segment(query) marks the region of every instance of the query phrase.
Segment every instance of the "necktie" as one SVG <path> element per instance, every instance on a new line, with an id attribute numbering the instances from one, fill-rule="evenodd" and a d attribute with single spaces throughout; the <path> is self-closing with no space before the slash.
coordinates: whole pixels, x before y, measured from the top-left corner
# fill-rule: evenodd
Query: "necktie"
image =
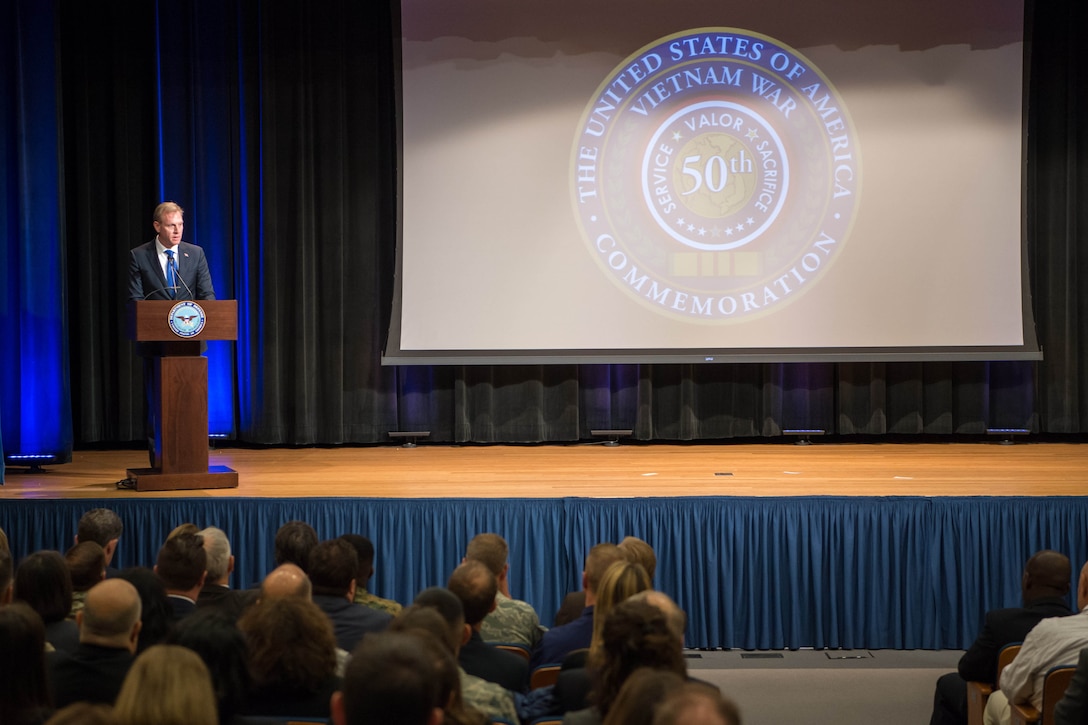
<path id="1" fill-rule="evenodd" d="M 166 275 L 167 285 L 169 289 L 170 298 L 176 298 L 177 294 L 177 276 L 173 250 L 164 250 L 168 258 L 167 263 Z"/>

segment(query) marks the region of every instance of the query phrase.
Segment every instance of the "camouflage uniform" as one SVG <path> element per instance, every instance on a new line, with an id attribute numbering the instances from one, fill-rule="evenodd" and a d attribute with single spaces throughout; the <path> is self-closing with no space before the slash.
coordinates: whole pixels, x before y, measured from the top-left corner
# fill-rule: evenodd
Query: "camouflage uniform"
<path id="1" fill-rule="evenodd" d="M 465 704 L 479 711 L 491 720 L 500 719 L 516 725 L 520 723 L 515 706 L 513 695 L 507 690 L 499 685 L 468 674 L 463 669 L 459 668 L 462 691 L 462 699 Z"/>
<path id="2" fill-rule="evenodd" d="M 495 643 L 520 644 L 532 650 L 540 640 L 543 631 L 540 625 L 538 616 L 533 607 L 526 602 L 509 598 L 499 592 L 496 597 L 496 608 L 483 620 L 480 633 L 484 642 Z"/>
<path id="3" fill-rule="evenodd" d="M 72 600 L 72 607 L 67 617 L 67 619 L 75 621 L 77 612 L 78 612 L 84 609 L 87 591 L 73 591 Z"/>
<path id="4" fill-rule="evenodd" d="M 402 609 L 402 605 L 392 600 L 384 599 L 370 593 L 363 587 L 357 587 L 354 602 L 379 611 L 386 612 L 394 616 L 399 615 Z"/>

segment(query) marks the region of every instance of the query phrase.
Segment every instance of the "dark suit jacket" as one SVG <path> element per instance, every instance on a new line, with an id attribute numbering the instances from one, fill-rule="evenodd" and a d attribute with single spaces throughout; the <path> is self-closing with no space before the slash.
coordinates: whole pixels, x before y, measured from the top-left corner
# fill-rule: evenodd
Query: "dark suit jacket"
<path id="1" fill-rule="evenodd" d="M 240 617 L 250 600 L 248 592 L 231 589 L 227 587 L 215 584 L 206 584 L 201 590 L 196 605 L 198 609 L 212 608 L 226 614 L 236 621 Z"/>
<path id="2" fill-rule="evenodd" d="M 962 657 L 958 666 L 959 675 L 966 681 L 994 682 L 996 676 L 997 658 L 1000 651 L 1006 645 L 1023 641 L 1026 636 L 1037 623 L 1045 618 L 1071 615 L 1072 611 L 1063 599 L 1048 599 L 1037 600 L 1025 607 L 994 610 L 986 614 L 982 631 L 970 648 Z"/>
<path id="3" fill-rule="evenodd" d="M 173 620 L 176 622 L 193 613 L 196 609 L 196 604 L 186 598 L 174 595 L 168 595 L 168 599 L 173 612 Z"/>
<path id="4" fill-rule="evenodd" d="M 155 239 L 130 251 L 129 270 L 129 300 L 155 299 L 160 300 L 172 299 L 167 288 L 166 277 L 160 264 Z M 182 282 L 179 287 L 177 299 L 215 300 L 215 294 L 206 257 L 201 247 L 182 241 L 177 247 L 175 257 Z"/>
<path id="5" fill-rule="evenodd" d="M 575 650 L 589 647 L 592 639 L 594 606 L 584 608 L 580 617 L 564 625 L 555 627 L 544 633 L 537 647 L 531 654 L 530 666 L 533 670 L 544 665 L 561 663 L 568 654 Z"/>
<path id="6" fill-rule="evenodd" d="M 500 685 L 506 689 L 515 692 L 526 692 L 528 688 L 529 668 L 526 658 L 499 649 L 485 642 L 478 631 L 473 631 L 470 640 L 461 649 L 459 655 L 459 663 L 466 673 Z"/>
<path id="7" fill-rule="evenodd" d="M 346 597 L 314 594 L 312 600 L 328 616 L 333 625 L 338 647 L 350 653 L 366 633 L 385 630 L 393 619 L 392 615 L 347 601 Z"/>
<path id="8" fill-rule="evenodd" d="M 75 702 L 83 701 L 113 705 L 134 658 L 128 650 L 81 643 L 71 654 L 59 651 L 48 653 L 47 666 L 54 705 L 58 709 Z"/>
<path id="9" fill-rule="evenodd" d="M 65 619 L 48 624 L 45 628 L 45 640 L 56 649 L 68 652 L 74 652 L 79 645 L 79 628 L 74 620 Z"/>
<path id="10" fill-rule="evenodd" d="M 1059 701 L 1055 709 L 1055 725 L 1088 725 L 1088 649 L 1084 649 L 1080 653 L 1076 670 L 1062 700 Z"/>

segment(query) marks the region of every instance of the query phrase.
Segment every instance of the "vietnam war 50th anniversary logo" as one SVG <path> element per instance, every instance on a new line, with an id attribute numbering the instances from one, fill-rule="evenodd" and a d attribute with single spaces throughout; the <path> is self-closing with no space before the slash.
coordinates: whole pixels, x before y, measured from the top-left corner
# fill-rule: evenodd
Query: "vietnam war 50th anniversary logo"
<path id="1" fill-rule="evenodd" d="M 630 295 L 663 314 L 694 321 L 728 322 L 773 312 L 811 288 L 839 256 L 854 221 L 860 187 L 860 157 L 853 127 L 841 97 L 825 75 L 800 53 L 767 36 L 732 28 L 701 28 L 659 39 L 626 58 L 602 83 L 583 113 L 571 157 L 571 196 L 587 245 L 603 272 Z"/>

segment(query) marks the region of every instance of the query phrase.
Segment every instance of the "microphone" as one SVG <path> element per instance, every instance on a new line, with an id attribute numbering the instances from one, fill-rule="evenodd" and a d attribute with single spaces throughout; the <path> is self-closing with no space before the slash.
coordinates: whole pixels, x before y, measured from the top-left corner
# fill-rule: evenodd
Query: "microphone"
<path id="1" fill-rule="evenodd" d="M 142 300 L 146 300 L 153 295 L 159 292 L 169 292 L 173 289 L 176 293 L 177 287 L 159 287 L 152 290 L 143 296 Z"/>
<path id="2" fill-rule="evenodd" d="M 168 263 L 173 267 L 175 279 L 181 282 L 187 292 L 188 292 L 190 300 L 195 300 L 195 296 L 193 295 L 192 291 L 185 282 L 180 273 L 180 271 L 177 267 L 175 260 L 169 259 Z M 178 290 L 177 286 L 168 289 L 174 289 L 176 294 Z"/>

